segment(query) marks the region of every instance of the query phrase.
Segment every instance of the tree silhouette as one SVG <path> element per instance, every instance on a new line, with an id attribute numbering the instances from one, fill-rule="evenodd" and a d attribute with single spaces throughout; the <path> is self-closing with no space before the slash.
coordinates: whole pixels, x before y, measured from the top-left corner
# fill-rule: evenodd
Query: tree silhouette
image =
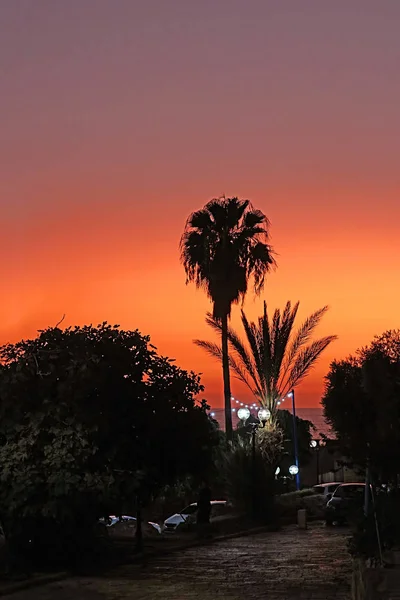
<path id="1" fill-rule="evenodd" d="M 231 352 L 229 356 L 230 365 L 237 378 L 244 382 L 262 406 L 267 408 L 274 414 L 280 401 L 297 385 L 305 378 L 317 359 L 330 343 L 335 340 L 337 336 L 327 336 L 315 341 L 310 341 L 313 332 L 329 307 L 322 307 L 305 320 L 297 332 L 292 331 L 299 306 L 299 301 L 292 307 L 288 301 L 283 311 L 276 309 L 271 321 L 268 315 L 266 302 L 264 302 L 264 311 L 257 323 L 250 322 L 242 309 L 242 321 L 247 343 L 244 343 L 232 328 L 228 328 L 228 339 Z M 222 348 L 214 343 L 195 339 L 195 344 L 205 349 L 208 353 L 220 360 L 223 358 Z M 205 321 L 216 331 L 221 333 L 221 323 L 209 312 Z"/>
<path id="2" fill-rule="evenodd" d="M 213 305 L 212 318 L 220 325 L 221 339 L 221 352 L 224 388 L 226 433 L 229 440 L 232 436 L 231 395 L 228 350 L 228 322 L 233 304 L 243 300 L 248 290 L 249 282 L 252 278 L 254 293 L 259 294 L 263 288 L 266 275 L 275 264 L 273 252 L 269 243 L 269 221 L 262 212 L 253 208 L 249 201 L 223 197 L 219 199 L 213 199 L 201 209 L 191 214 L 188 219 L 180 243 L 181 260 L 185 269 L 188 282 L 194 282 L 196 286 L 205 290 Z"/>

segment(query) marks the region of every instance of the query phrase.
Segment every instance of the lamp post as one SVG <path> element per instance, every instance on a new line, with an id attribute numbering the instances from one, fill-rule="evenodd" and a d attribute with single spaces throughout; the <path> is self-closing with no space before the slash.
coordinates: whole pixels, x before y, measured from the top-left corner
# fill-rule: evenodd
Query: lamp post
<path id="1" fill-rule="evenodd" d="M 317 440 L 313 439 L 310 443 L 310 447 L 314 449 L 315 449 L 316 455 L 316 473 L 317 477 L 316 479 L 316 483 L 319 484 L 320 473 L 319 456 L 320 449 L 321 445 L 321 440 L 317 439 Z"/>
<path id="2" fill-rule="evenodd" d="M 249 423 L 251 428 L 252 458 L 252 501 L 253 517 L 255 517 L 257 512 L 257 500 L 256 477 L 256 432 L 258 428 L 264 428 L 271 415 L 270 411 L 262 407 L 257 413 L 258 421 L 256 421 Z M 247 406 L 239 409 L 237 415 L 242 422 L 244 426 L 251 414 Z"/>
<path id="3" fill-rule="evenodd" d="M 295 400 L 295 396 L 294 389 L 287 395 L 292 398 L 292 407 L 293 429 L 293 436 L 295 464 L 297 468 L 296 479 L 296 489 L 299 490 L 300 488 L 300 481 L 299 462 L 298 449 L 297 426 L 296 417 Z"/>

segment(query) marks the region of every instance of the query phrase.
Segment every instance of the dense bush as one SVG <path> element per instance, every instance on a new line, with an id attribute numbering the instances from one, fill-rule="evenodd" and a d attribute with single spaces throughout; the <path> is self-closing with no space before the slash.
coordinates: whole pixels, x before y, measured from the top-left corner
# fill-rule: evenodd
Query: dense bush
<path id="1" fill-rule="evenodd" d="M 323 518 L 324 512 L 325 501 L 322 495 L 318 494 L 317 495 L 313 489 L 305 489 L 297 491 L 282 494 L 276 498 L 277 511 L 280 516 L 286 518 L 295 519 L 297 516 L 297 511 L 301 509 L 306 509 L 308 517 L 315 518 Z"/>
<path id="2" fill-rule="evenodd" d="M 274 487 L 274 466 L 267 461 L 257 446 L 254 465 L 253 461 L 251 445 L 245 440 L 239 438 L 232 446 L 222 452 L 219 461 L 219 468 L 222 477 L 227 498 L 238 511 L 264 521 L 272 519 L 273 509 Z"/>
<path id="3" fill-rule="evenodd" d="M 41 332 L 37 338 L 3 346 L 0 351 L 0 514 L 13 553 L 30 554 L 37 560 L 57 562 L 73 565 L 81 555 L 96 554 L 100 545 L 95 541 L 98 518 L 110 514 L 123 514 L 127 507 L 143 507 L 165 487 L 190 474 L 200 476 L 209 469 L 213 458 L 213 447 L 220 440 L 215 427 L 207 415 L 205 403 L 197 404 L 195 398 L 203 389 L 197 374 L 182 370 L 169 359 L 159 356 L 147 338 L 136 331 L 124 331 L 104 323 L 96 328 L 91 326 L 69 328 L 63 331 L 56 327 Z"/>
<path id="4" fill-rule="evenodd" d="M 400 517 L 399 508 L 400 495 L 398 490 L 388 493 L 380 493 L 375 496 L 375 504 L 370 506 L 370 513 L 366 518 L 361 510 L 355 520 L 351 523 L 353 531 L 352 535 L 349 541 L 349 550 L 353 556 L 369 559 L 374 562 L 380 559 L 379 552 L 378 533 L 382 551 L 382 553 L 400 544 Z"/>

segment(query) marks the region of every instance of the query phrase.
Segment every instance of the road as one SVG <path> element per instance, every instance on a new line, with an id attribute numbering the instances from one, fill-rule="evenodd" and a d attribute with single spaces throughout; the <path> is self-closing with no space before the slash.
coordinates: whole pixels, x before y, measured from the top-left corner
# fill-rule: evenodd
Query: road
<path id="1" fill-rule="evenodd" d="M 76 578 L 11 595 L 13 600 L 121 600 L 214 600 L 218 599 L 233 600 L 349 600 L 351 564 L 346 549 L 346 531 L 339 529 L 327 529 L 321 524 L 313 524 L 308 530 L 302 531 L 293 526 L 274 533 L 265 533 L 223 541 L 212 545 L 189 549 L 183 552 L 154 558 L 145 566 L 123 566 L 101 578 Z"/>

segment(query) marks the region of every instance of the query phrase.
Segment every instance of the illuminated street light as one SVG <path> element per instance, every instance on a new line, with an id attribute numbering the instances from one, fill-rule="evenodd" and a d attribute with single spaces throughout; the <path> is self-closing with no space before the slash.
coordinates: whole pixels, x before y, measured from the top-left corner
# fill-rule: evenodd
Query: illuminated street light
<path id="1" fill-rule="evenodd" d="M 254 419 L 252 422 L 248 423 L 251 429 L 252 453 L 252 492 L 253 512 L 253 516 L 256 517 L 257 500 L 256 496 L 257 492 L 256 485 L 256 431 L 260 428 L 264 428 L 272 413 L 267 408 L 261 408 L 258 412 L 258 420 Z M 244 426 L 247 422 L 251 414 L 249 408 L 240 408 L 237 413 L 240 420 L 241 420 Z"/>
<path id="2" fill-rule="evenodd" d="M 264 423 L 270 419 L 271 415 L 271 411 L 265 408 L 261 408 L 258 412 L 258 418 L 261 423 Z"/>
<path id="3" fill-rule="evenodd" d="M 296 417 L 295 397 L 294 389 L 286 395 L 287 397 L 292 399 L 292 408 L 293 430 L 294 453 L 295 455 L 295 466 L 297 467 L 296 478 L 296 489 L 299 490 L 300 488 L 299 460 L 298 444 L 297 427 Z"/>
<path id="4" fill-rule="evenodd" d="M 244 423 L 247 421 L 250 416 L 250 410 L 244 406 L 237 411 L 238 418 Z"/>
<path id="5" fill-rule="evenodd" d="M 314 439 L 310 441 L 310 446 L 316 454 L 316 480 L 317 484 L 319 484 L 320 474 L 320 467 L 319 463 L 320 459 L 319 454 L 320 448 L 324 445 L 324 441 L 319 439 Z"/>
<path id="6" fill-rule="evenodd" d="M 294 476 L 295 475 L 297 475 L 299 471 L 299 469 L 297 465 L 291 465 L 289 468 L 289 473 Z"/>

